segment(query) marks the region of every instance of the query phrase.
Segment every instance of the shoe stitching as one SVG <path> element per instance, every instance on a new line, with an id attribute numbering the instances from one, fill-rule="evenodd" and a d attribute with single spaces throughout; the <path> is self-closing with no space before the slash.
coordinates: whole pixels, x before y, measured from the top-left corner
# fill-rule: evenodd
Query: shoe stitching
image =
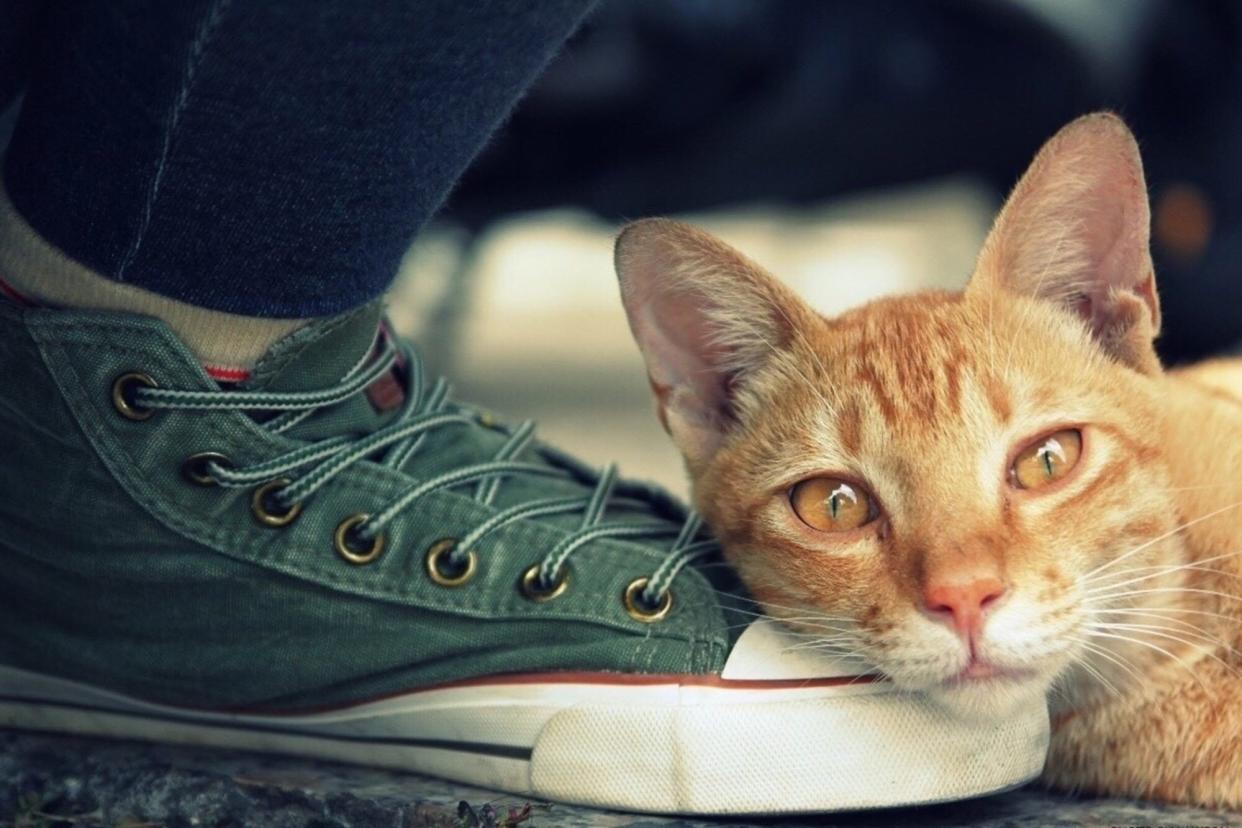
<path id="1" fill-rule="evenodd" d="M 308 325 L 297 329 L 275 344 L 273 352 L 259 361 L 252 370 L 249 386 L 260 387 L 304 353 L 306 349 L 334 333 L 355 320 L 357 316 L 371 312 L 374 302 L 335 318 L 321 321 L 315 325 Z"/>

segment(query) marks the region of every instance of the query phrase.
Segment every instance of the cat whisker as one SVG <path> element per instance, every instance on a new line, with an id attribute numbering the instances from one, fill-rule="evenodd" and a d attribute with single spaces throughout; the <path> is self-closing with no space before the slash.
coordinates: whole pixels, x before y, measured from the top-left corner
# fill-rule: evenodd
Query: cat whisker
<path id="1" fill-rule="evenodd" d="M 1122 582 L 1107 584 L 1084 591 L 1084 595 L 1089 597 L 1094 595 L 1132 584 L 1150 580 L 1165 575 L 1175 574 L 1179 572 L 1193 572 L 1209 574 L 1224 578 L 1229 578 L 1242 580 L 1242 574 L 1230 572 L 1208 567 L 1195 567 L 1191 566 L 1155 573 L 1150 575 L 1132 579 Z"/>
<path id="2" fill-rule="evenodd" d="M 1242 555 L 1242 550 L 1240 550 L 1187 561 L 1180 563 L 1166 563 L 1150 564 L 1127 568 L 1119 571 L 1118 574 L 1170 567 L 1198 565 L 1215 562 Z M 1083 578 L 1084 582 L 1088 582 L 1114 576 L 1097 575 L 1090 578 Z"/>
<path id="3" fill-rule="evenodd" d="M 846 657 L 839 649 L 844 645 L 857 642 L 852 639 L 837 640 L 827 639 L 818 639 L 797 644 L 782 648 L 781 653 L 806 650 L 820 650 L 831 651 L 831 654 L 835 656 Z"/>
<path id="4" fill-rule="evenodd" d="M 758 613 L 755 613 L 756 616 L 770 618 L 774 620 L 786 622 L 811 622 L 831 624 L 853 624 L 855 619 L 833 616 L 816 614 L 812 613 L 804 615 L 796 615 L 784 614 L 783 611 L 777 611 L 783 614 Z"/>
<path id="5" fill-rule="evenodd" d="M 1171 593 L 1205 594 L 1232 601 L 1242 601 L 1242 597 L 1212 590 L 1188 587 L 1158 587 L 1136 590 L 1130 590 L 1093 596 L 1092 600 L 1099 604 L 1107 604 L 1122 598 L 1148 594 Z"/>
<path id="6" fill-rule="evenodd" d="M 809 642 L 781 649 L 782 653 L 812 650 L 820 652 L 824 655 L 837 660 L 866 660 L 861 654 L 862 647 L 855 642 L 842 642 L 826 640 L 822 642 Z"/>
<path id="7" fill-rule="evenodd" d="M 794 637 L 802 638 L 807 640 L 799 643 L 806 643 L 806 641 L 841 640 L 848 639 L 861 640 L 859 636 L 849 632 L 843 632 L 828 634 L 827 635 L 821 632 L 813 633 L 808 632 L 806 633 L 794 633 Z"/>
<path id="8" fill-rule="evenodd" d="M 1083 660 L 1077 662 L 1077 666 L 1084 670 L 1087 674 L 1094 678 L 1117 697 L 1121 697 L 1121 691 L 1096 668 L 1087 661 Z"/>
<path id="9" fill-rule="evenodd" d="M 811 625 L 806 628 L 801 629 L 794 627 L 789 628 L 786 632 L 792 634 L 801 636 L 830 634 L 837 635 L 847 635 L 860 636 L 859 631 L 854 628 L 846 627 L 837 627 L 825 625 Z"/>
<path id="10" fill-rule="evenodd" d="M 1124 670 L 1140 683 L 1143 681 L 1143 676 L 1131 662 L 1120 655 L 1109 651 L 1108 649 L 1083 638 L 1075 636 L 1069 636 L 1070 640 L 1077 642 L 1085 649 L 1109 661 Z M 1083 663 L 1079 659 L 1076 663 Z"/>
<path id="11" fill-rule="evenodd" d="M 1118 582 L 1109 582 L 1083 591 L 1088 596 L 1120 587 L 1180 572 L 1199 572 L 1215 574 L 1224 577 L 1242 579 L 1242 575 L 1209 567 L 1202 567 L 1195 565 L 1183 565 L 1154 572 L 1147 575 L 1141 576 Z"/>
<path id="12" fill-rule="evenodd" d="M 736 612 L 755 617 L 764 617 L 782 621 L 824 621 L 845 622 L 852 621 L 852 619 L 841 617 L 826 615 L 804 610 L 806 614 L 796 615 L 775 615 L 768 613 L 745 610 L 734 608 Z"/>
<path id="13" fill-rule="evenodd" d="M 1239 653 L 1225 642 L 1199 630 L 1191 632 L 1176 628 L 1161 625 L 1125 623 L 1105 623 L 1094 622 L 1087 625 L 1095 629 L 1118 630 L 1127 630 L 1135 632 L 1143 632 L 1177 641 L 1188 646 L 1195 646 L 1204 645 L 1214 650 L 1220 649 L 1235 657 Z M 1235 668 L 1210 652 L 1205 653 L 1215 659 L 1232 672 L 1236 672 Z M 1171 634 L 1178 633 L 1191 636 L 1190 641 Z"/>
<path id="14" fill-rule="evenodd" d="M 1188 672 L 1206 693 L 1208 689 L 1196 672 L 1182 659 L 1171 653 L 1166 649 L 1150 642 L 1135 637 L 1106 632 L 1093 631 L 1088 634 L 1095 637 L 1114 639 L 1145 647 L 1151 649 L 1175 662 Z"/>
<path id="15" fill-rule="evenodd" d="M 849 631 L 831 630 L 824 630 L 805 633 L 798 636 L 799 643 L 804 643 L 807 641 L 831 638 L 835 640 L 842 639 L 848 639 L 858 641 L 862 641 L 861 637 Z"/>
<path id="16" fill-rule="evenodd" d="M 1158 635 L 1164 633 L 1179 633 L 1190 636 L 1190 640 L 1180 639 L 1173 639 L 1185 644 L 1201 644 L 1213 647 L 1227 647 L 1224 643 L 1201 631 L 1195 630 L 1188 631 L 1180 628 L 1156 624 L 1121 622 L 1088 622 L 1085 626 L 1091 629 L 1100 629 L 1108 631 L 1126 630 L 1137 632 L 1149 631 Z"/>
<path id="17" fill-rule="evenodd" d="M 1102 581 L 1108 583 L 1111 578 L 1123 577 L 1125 574 L 1154 570 L 1173 572 L 1182 569 L 1198 568 L 1210 563 L 1242 555 L 1242 551 L 1235 551 L 1186 562 L 1171 564 L 1153 564 L 1135 567 L 1130 567 L 1113 573 L 1097 575 L 1089 578 L 1085 577 L 1080 579 L 1080 583 L 1087 584 Z"/>
<path id="18" fill-rule="evenodd" d="M 1141 544 L 1086 573 L 1081 578 L 1086 579 L 1108 569 L 1133 555 L 1138 553 L 1161 541 L 1197 524 L 1228 511 L 1242 506 L 1242 500 L 1215 510 L 1179 526 Z"/>
<path id="19" fill-rule="evenodd" d="M 1092 608 L 1088 610 L 1093 613 L 1107 614 L 1150 615 L 1161 617 L 1165 614 L 1191 614 L 1207 616 L 1222 619 L 1229 622 L 1238 621 L 1235 616 L 1204 610 L 1176 607 L 1144 607 L 1122 608 Z"/>
<path id="20" fill-rule="evenodd" d="M 830 616 L 808 615 L 800 616 L 775 614 L 745 610 L 735 609 L 737 613 L 752 618 L 748 624 L 760 619 L 770 619 L 774 621 L 803 625 L 817 624 L 827 626 L 842 625 L 854 625 L 853 619 Z M 736 626 L 744 626 L 741 622 Z"/>
<path id="21" fill-rule="evenodd" d="M 782 634 L 787 637 L 800 639 L 804 638 L 815 637 L 831 634 L 855 634 L 853 630 L 846 628 L 823 626 L 808 625 L 804 628 L 788 627 L 782 628 Z M 732 630 L 745 629 L 749 624 L 726 625 L 725 629 Z"/>
<path id="22" fill-rule="evenodd" d="M 813 624 L 803 623 L 800 630 L 798 627 L 789 627 L 782 630 L 785 634 L 799 637 L 831 635 L 858 635 L 856 631 L 850 628 L 833 626 L 820 624 Z"/>
<path id="23" fill-rule="evenodd" d="M 857 627 L 850 625 L 844 625 L 813 617 L 808 617 L 800 619 L 774 616 L 758 615 L 757 618 L 769 618 L 775 621 L 781 622 L 781 629 L 784 634 L 801 636 L 828 633 L 845 633 L 854 634 L 858 632 Z M 747 628 L 756 622 L 752 620 L 725 626 L 730 630 Z"/>
<path id="24" fill-rule="evenodd" d="M 764 617 L 789 624 L 799 624 L 807 626 L 815 626 L 827 629 L 836 629 L 836 627 L 823 623 L 823 620 L 813 616 L 799 617 L 766 616 L 761 614 L 753 614 L 759 617 Z M 756 621 L 752 619 L 724 626 L 727 629 L 742 629 L 750 626 Z M 792 633 L 797 631 L 796 627 L 790 626 L 787 631 Z M 849 628 L 842 627 L 838 629 L 844 630 Z"/>
<path id="25" fill-rule="evenodd" d="M 747 603 L 762 607 L 767 607 L 779 610 L 786 610 L 799 613 L 813 613 L 818 617 L 825 620 L 844 621 L 854 622 L 854 618 L 827 615 L 807 606 L 794 606 L 763 601 L 748 597 L 743 599 Z M 761 611 L 757 612 L 740 608 L 734 606 L 734 611 L 751 614 L 757 617 L 765 617 L 778 618 L 769 612 Z M 713 593 L 735 600 L 741 597 L 734 592 L 712 588 Z"/>
<path id="26" fill-rule="evenodd" d="M 1237 481 L 1225 481 L 1220 483 L 1192 485 L 1190 486 L 1166 487 L 1156 487 L 1155 490 L 1168 492 L 1200 490 L 1209 489 L 1218 489 L 1227 486 L 1235 485 Z"/>
<path id="27" fill-rule="evenodd" d="M 1126 618 L 1146 619 L 1150 622 L 1160 622 L 1166 624 L 1175 624 L 1179 628 L 1193 632 L 1197 634 L 1210 635 L 1204 627 L 1179 618 L 1171 618 L 1165 615 L 1149 614 L 1139 609 L 1131 611 L 1123 610 L 1103 611 L 1103 614 L 1114 615 L 1120 615 Z M 1126 623 L 1142 623 L 1131 621 L 1112 621 L 1106 618 L 1096 619 L 1092 623 L 1103 624 Z M 1093 617 L 1096 612 L 1092 612 Z"/>

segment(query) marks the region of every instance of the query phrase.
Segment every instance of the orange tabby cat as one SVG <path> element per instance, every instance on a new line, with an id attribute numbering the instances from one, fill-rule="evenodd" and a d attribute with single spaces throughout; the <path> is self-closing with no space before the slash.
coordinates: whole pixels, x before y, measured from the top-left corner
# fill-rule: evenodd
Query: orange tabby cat
<path id="1" fill-rule="evenodd" d="M 684 224 L 656 219 L 632 223 L 618 239 L 616 257 L 626 311 L 648 367 L 662 422 L 685 457 L 697 506 L 724 544 L 726 554 L 768 613 L 864 656 L 897 685 L 934 694 L 959 710 L 994 717 L 1051 689 L 1055 732 L 1045 777 L 1058 787 L 1242 807 L 1242 684 L 1235 657 L 1242 621 L 1242 373 L 1242 362 L 1218 361 L 1166 374 L 1151 346 L 1161 321 L 1148 245 L 1149 211 L 1137 145 L 1118 117 L 1096 113 L 1069 124 L 1042 149 L 998 216 L 967 289 L 883 299 L 828 320 L 764 271 L 721 242 Z"/>

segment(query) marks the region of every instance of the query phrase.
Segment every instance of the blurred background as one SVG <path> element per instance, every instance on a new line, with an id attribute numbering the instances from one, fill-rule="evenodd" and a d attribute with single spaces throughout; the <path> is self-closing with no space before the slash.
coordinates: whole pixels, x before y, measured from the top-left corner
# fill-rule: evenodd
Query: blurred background
<path id="1" fill-rule="evenodd" d="M 1133 126 L 1143 150 L 1153 204 L 1153 244 L 1165 318 L 1162 352 L 1174 364 L 1231 348 L 1242 336 L 1242 242 L 1237 215 L 1242 205 L 1242 109 L 1239 96 L 1242 1 L 1215 0 L 604 0 L 465 177 L 438 223 L 425 232 L 408 256 L 392 300 L 394 317 L 454 380 L 458 395 L 517 418 L 537 417 L 543 435 L 596 463 L 620 459 L 624 471 L 685 491 L 680 463 L 653 416 L 642 364 L 628 334 L 611 266 L 611 241 L 621 221 L 649 215 L 680 215 L 721 235 L 791 284 L 828 314 L 887 293 L 963 285 L 996 208 L 1041 143 L 1069 119 L 1097 108 L 1115 109 Z"/>
<path id="2" fill-rule="evenodd" d="M 544 436 L 598 464 L 619 458 L 625 471 L 685 492 L 680 463 L 653 415 L 642 363 L 629 337 L 611 266 L 611 241 L 623 221 L 650 215 L 678 215 L 717 233 L 762 263 L 829 315 L 887 293 L 963 285 L 996 208 L 1043 141 L 1079 114 L 1102 108 L 1117 110 L 1133 127 L 1143 149 L 1153 207 L 1153 248 L 1166 324 L 1159 348 L 1173 364 L 1232 349 L 1242 338 L 1242 223 L 1242 0 L 603 0 L 467 173 L 440 218 L 417 239 L 392 294 L 393 319 L 423 347 L 432 368 L 452 377 L 458 398 L 482 403 L 510 419 L 537 418 Z M 30 12 L 38 1 L 0 5 L 0 13 Z M 12 47 L 0 49 L 0 69 L 21 59 Z M 6 142 L 5 116 L 0 114 L 0 147 Z"/>

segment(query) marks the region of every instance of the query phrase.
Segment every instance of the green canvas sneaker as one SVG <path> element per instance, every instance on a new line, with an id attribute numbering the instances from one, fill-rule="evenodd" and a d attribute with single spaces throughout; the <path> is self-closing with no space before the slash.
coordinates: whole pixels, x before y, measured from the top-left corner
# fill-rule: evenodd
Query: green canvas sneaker
<path id="1" fill-rule="evenodd" d="M 448 398 L 446 385 L 425 378 L 414 350 L 387 332 L 376 305 L 302 328 L 275 345 L 246 382 L 222 388 L 161 321 L 148 317 L 20 306 L 0 301 L 0 725 L 279 752 L 420 771 L 525 795 L 641 811 L 732 814 L 850 809 L 962 798 L 1016 786 L 1041 771 L 1049 733 L 1045 710 L 1032 708 L 1003 723 L 964 721 L 918 696 L 899 692 L 863 665 L 794 647 L 789 633 L 752 611 L 695 518 L 660 490 L 588 468 L 534 440 L 530 424 L 510 428 Z"/>

